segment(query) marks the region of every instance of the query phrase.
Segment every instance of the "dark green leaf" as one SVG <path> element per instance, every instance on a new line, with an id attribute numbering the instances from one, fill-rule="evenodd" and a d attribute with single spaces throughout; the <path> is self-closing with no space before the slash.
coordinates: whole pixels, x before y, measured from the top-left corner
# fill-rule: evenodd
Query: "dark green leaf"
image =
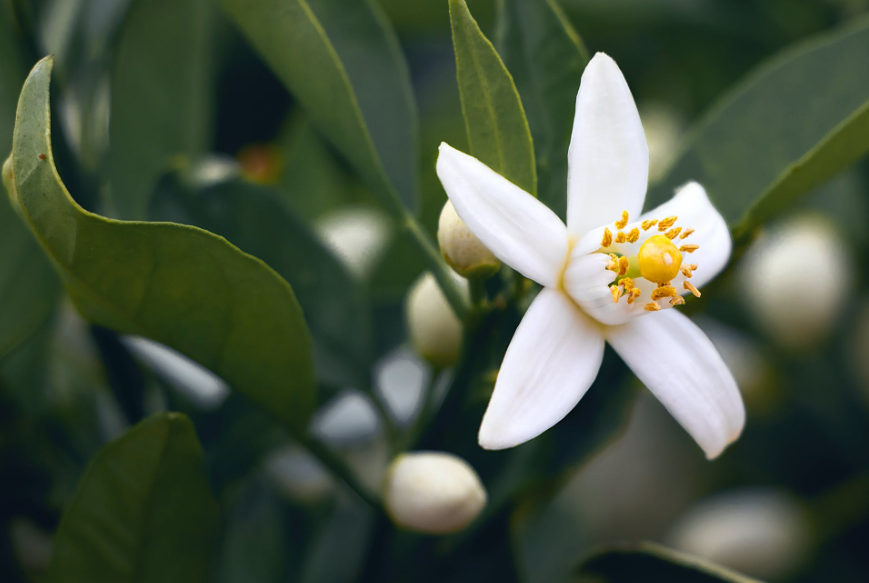
<path id="1" fill-rule="evenodd" d="M 450 16 L 457 67 L 457 77 L 471 154 L 508 179 L 533 195 L 537 192 L 534 147 L 531 134 L 517 89 L 510 74 L 492 44 L 484 35 L 470 13 L 464 0 L 450 0 Z"/>
<path id="2" fill-rule="evenodd" d="M 350 385 L 365 386 L 368 382 L 372 328 L 371 314 L 360 285 L 300 218 L 279 202 L 277 194 L 272 189 L 236 179 L 215 184 L 193 192 L 180 188 L 168 188 L 155 199 L 156 207 L 153 219 L 191 224 L 223 236 L 243 250 L 263 260 L 290 283 L 303 309 L 313 336 L 317 369 L 321 380 L 337 386 Z"/>
<path id="3" fill-rule="evenodd" d="M 584 560 L 579 569 L 580 581 L 591 583 L 635 583 L 639 581 L 650 583 L 668 583 L 672 582 L 687 583 L 760 583 L 755 580 L 718 566 L 701 559 L 688 556 L 651 543 L 640 543 L 633 545 L 615 545 L 601 550 Z"/>
<path id="4" fill-rule="evenodd" d="M 167 412 L 147 419 L 101 450 L 90 464 L 63 516 L 54 540 L 53 553 L 48 580 L 67 583 L 124 582 L 194 583 L 206 581 L 217 540 L 218 508 L 210 487 L 205 469 L 203 453 L 192 424 L 181 414 Z"/>
<path id="5" fill-rule="evenodd" d="M 197 155 L 209 146 L 212 108 L 211 33 L 212 5 L 210 0 L 137 0 L 132 7 L 120 32 L 111 78 L 111 106 L 110 147 L 108 153 L 109 199 L 106 206 L 111 213 L 126 219 L 144 219 L 148 208 L 148 200 L 158 180 L 176 157 Z"/>
<path id="6" fill-rule="evenodd" d="M 196 228 L 172 224 L 113 221 L 84 211 L 73 201 L 54 168 L 50 141 L 49 89 L 52 60 L 48 57 L 37 64 L 24 86 L 19 104 L 13 155 L 3 172 L 13 171 L 15 182 L 9 192 L 56 268 L 79 311 L 92 322 L 127 333 L 143 335 L 174 348 L 214 371 L 238 390 L 299 430 L 306 425 L 315 401 L 310 337 L 300 307 L 289 285 L 261 261 L 243 253 L 222 238 Z"/>
<path id="7" fill-rule="evenodd" d="M 350 162 L 388 206 L 396 205 L 396 194 L 413 210 L 417 203 L 417 119 L 408 70 L 395 35 L 376 2 L 365 0 L 222 0 L 223 5 L 270 67 L 307 111 L 309 117 Z"/>
<path id="8" fill-rule="evenodd" d="M 567 157 L 576 96 L 582 73 L 589 57 L 581 39 L 555 0 L 499 0 L 498 49 L 512 75 L 524 105 L 536 150 L 539 198 L 564 219 L 566 211 Z"/>
<path id="9" fill-rule="evenodd" d="M 701 121 L 688 139 L 685 151 L 660 186 L 651 193 L 649 206 L 660 203 L 671 195 L 674 188 L 691 179 L 703 184 L 730 225 L 739 233 L 753 228 L 857 160 L 869 151 L 869 77 L 865 70 L 865 55 L 869 53 L 869 20 L 864 19 L 856 26 L 811 40 L 772 59 L 750 75 Z"/>
<path id="10" fill-rule="evenodd" d="M 374 515 L 372 510 L 355 497 L 340 496 L 336 501 L 333 510 L 313 539 L 307 552 L 300 579 L 301 583 L 317 583 L 322 581 L 351 583 L 358 580 L 360 570 L 363 566 L 371 537 Z M 335 560 L 336 553 L 340 553 L 341 560 Z"/>

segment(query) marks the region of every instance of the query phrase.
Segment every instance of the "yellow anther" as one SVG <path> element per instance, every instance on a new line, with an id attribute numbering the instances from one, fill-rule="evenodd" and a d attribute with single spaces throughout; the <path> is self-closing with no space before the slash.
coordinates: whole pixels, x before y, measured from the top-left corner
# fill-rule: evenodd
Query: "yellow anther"
<path id="1" fill-rule="evenodd" d="M 698 268 L 698 264 L 691 264 L 688 266 L 692 271 L 696 271 Z"/>
<path id="2" fill-rule="evenodd" d="M 605 228 L 602 239 L 601 243 L 601 247 L 606 248 L 611 245 L 613 240 L 612 233 L 608 228 Z"/>
<path id="3" fill-rule="evenodd" d="M 684 239 L 690 235 L 694 232 L 694 229 L 690 228 L 686 228 L 682 233 L 679 238 Z"/>
<path id="4" fill-rule="evenodd" d="M 618 231 L 615 237 L 615 242 L 618 243 L 624 243 L 626 240 L 626 234 L 622 231 Z"/>
<path id="5" fill-rule="evenodd" d="M 699 245 L 693 244 L 687 244 L 680 247 L 679 250 L 682 252 L 688 253 L 692 253 L 698 249 L 699 249 Z"/>
<path id="6" fill-rule="evenodd" d="M 632 305 L 636 299 L 641 295 L 641 290 L 637 288 L 633 288 L 628 292 L 627 303 Z"/>
<path id="7" fill-rule="evenodd" d="M 624 288 L 625 292 L 629 292 L 634 289 L 634 283 L 632 279 L 628 277 L 624 277 L 626 278 L 621 279 L 619 283 L 620 285 L 624 286 Z"/>
<path id="8" fill-rule="evenodd" d="M 658 224 L 658 230 L 662 232 L 668 229 L 673 226 L 673 224 L 677 221 L 678 217 L 676 216 L 671 216 L 661 220 Z"/>
<path id="9" fill-rule="evenodd" d="M 607 269 L 616 273 L 618 273 L 619 269 L 619 257 L 614 254 L 609 254 L 610 260 L 607 265 Z"/>
<path id="10" fill-rule="evenodd" d="M 665 236 L 671 240 L 675 238 L 681 231 L 681 227 L 674 227 L 674 228 L 667 232 Z"/>
<path id="11" fill-rule="evenodd" d="M 618 302 L 621 296 L 622 290 L 620 286 L 613 286 L 612 285 L 611 290 L 614 304 Z"/>
<path id="12" fill-rule="evenodd" d="M 616 229 L 623 229 L 627 224 L 629 220 L 629 214 L 627 210 L 623 211 L 621 216 L 621 220 L 615 222 Z"/>
<path id="13" fill-rule="evenodd" d="M 619 258 L 619 268 L 618 275 L 620 276 L 625 275 L 628 271 L 630 267 L 628 258 L 624 256 Z"/>
<path id="14" fill-rule="evenodd" d="M 654 283 L 667 284 L 678 275 L 682 262 L 682 255 L 671 240 L 662 235 L 654 235 L 646 240 L 639 249 L 638 256 L 639 269 L 642 277 Z"/>
<path id="15" fill-rule="evenodd" d="M 660 311 L 661 309 L 660 305 L 655 302 L 649 302 L 644 306 L 644 310 L 647 311 Z"/>
<path id="16" fill-rule="evenodd" d="M 670 297 L 675 297 L 678 295 L 676 289 L 669 285 L 664 285 L 658 287 L 652 291 L 651 296 L 651 300 L 655 301 L 659 299 Z"/>
<path id="17" fill-rule="evenodd" d="M 627 234 L 626 238 L 628 243 L 635 243 L 639 238 L 640 233 L 639 229 L 635 227 Z"/>
<path id="18" fill-rule="evenodd" d="M 682 266 L 680 270 L 683 275 L 687 278 L 692 278 L 693 274 L 691 270 L 688 266 Z"/>
<path id="19" fill-rule="evenodd" d="M 641 223 L 642 231 L 646 231 L 657 224 L 657 220 L 646 220 Z"/>
<path id="20" fill-rule="evenodd" d="M 676 306 L 684 304 L 685 302 L 684 298 L 681 297 L 681 296 L 677 296 L 673 298 L 669 301 L 670 306 Z"/>
<path id="21" fill-rule="evenodd" d="M 688 281 L 684 281 L 683 284 L 684 289 L 689 290 L 694 296 L 700 298 L 701 294 L 697 288 L 691 283 Z"/>

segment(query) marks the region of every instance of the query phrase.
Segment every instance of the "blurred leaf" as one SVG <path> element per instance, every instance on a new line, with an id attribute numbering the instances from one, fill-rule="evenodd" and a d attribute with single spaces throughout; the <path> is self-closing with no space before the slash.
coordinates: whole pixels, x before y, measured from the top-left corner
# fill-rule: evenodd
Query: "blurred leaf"
<path id="1" fill-rule="evenodd" d="M 302 308 L 313 336 L 318 375 L 324 381 L 336 386 L 348 385 L 367 386 L 372 330 L 371 312 L 360 285 L 301 219 L 280 203 L 273 189 L 235 179 L 222 182 L 194 191 L 186 191 L 182 188 L 166 189 L 155 201 L 155 212 L 151 218 L 194 225 L 224 237 L 244 251 L 264 261 L 290 283 Z"/>
<path id="2" fill-rule="evenodd" d="M 317 583 L 323 581 L 334 583 L 350 583 L 358 579 L 359 571 L 364 564 L 374 521 L 374 513 L 356 497 L 339 496 L 333 510 L 311 542 L 300 579 L 301 583 Z M 336 553 L 340 553 L 341 560 L 335 560 Z"/>
<path id="3" fill-rule="evenodd" d="M 19 89 L 26 76 L 26 70 L 24 66 L 24 57 L 21 47 L 21 40 L 16 33 L 11 14 L 11 6 L 3 2 L 0 6 L 0 157 L 5 157 L 11 149 L 16 107 Z"/>
<path id="4" fill-rule="evenodd" d="M 566 211 L 567 157 L 576 97 L 582 73 L 589 58 L 584 44 L 555 0 L 542 0 L 531 2 L 524 0 L 499 0 L 498 49 L 513 77 L 522 99 L 535 145 L 538 177 L 538 197 L 564 219 Z"/>
<path id="5" fill-rule="evenodd" d="M 165 413 L 147 419 L 101 450 L 90 464 L 75 495 L 66 510 L 54 539 L 52 560 L 47 580 L 68 583 L 92 583 L 96 581 L 182 583 L 206 582 L 211 565 L 219 521 L 218 508 L 207 479 L 202 451 L 192 424 L 185 416 L 175 413 Z"/>
<path id="6" fill-rule="evenodd" d="M 719 209 L 738 234 L 755 227 L 857 160 L 869 151 L 869 75 L 865 74 L 864 58 L 869 51 L 869 20 L 864 19 L 856 26 L 830 34 L 825 34 L 777 56 L 752 73 L 700 122 L 688 139 L 685 151 L 664 180 L 650 195 L 649 207 L 668 199 L 674 189 L 689 180 L 696 180 L 705 186 Z"/>
<path id="7" fill-rule="evenodd" d="M 52 59 L 39 61 L 24 86 L 19 106 L 12 165 L 16 179 L 10 193 L 53 262 L 78 310 L 91 322 L 127 333 L 145 336 L 174 348 L 214 371 L 238 390 L 299 430 L 305 426 L 315 402 L 310 336 L 291 287 L 262 262 L 239 251 L 223 239 L 200 229 L 171 224 L 122 222 L 106 219 L 84 211 L 73 201 L 54 168 L 50 141 L 49 89 Z"/>
<path id="8" fill-rule="evenodd" d="M 409 73 L 395 35 L 379 6 L 371 0 L 222 0 L 223 5 L 267 63 L 306 110 L 310 118 L 347 159 L 389 207 L 396 206 L 396 195 L 412 210 L 416 208 L 418 195 L 417 115 L 410 84 Z"/>
<path id="9" fill-rule="evenodd" d="M 652 582 L 707 583 L 760 583 L 755 580 L 718 566 L 701 559 L 681 554 L 652 543 L 640 543 L 631 545 L 615 545 L 602 549 L 584 560 L 579 569 L 580 581 L 591 583 L 634 583 L 638 581 Z"/>
<path id="10" fill-rule="evenodd" d="M 110 185 L 107 210 L 125 219 L 144 219 L 148 208 L 148 200 L 158 179 L 177 156 L 193 156 L 206 150 L 210 140 L 213 91 L 211 57 L 212 4 L 210 0 L 137 0 L 132 6 L 120 32 L 111 79 L 111 108 L 110 145 L 107 162 Z"/>
<path id="11" fill-rule="evenodd" d="M 450 16 L 457 68 L 457 77 L 471 154 L 527 192 L 536 194 L 536 173 L 532 137 L 521 101 L 511 76 L 492 44 L 484 35 L 470 13 L 464 0 L 450 0 Z"/>

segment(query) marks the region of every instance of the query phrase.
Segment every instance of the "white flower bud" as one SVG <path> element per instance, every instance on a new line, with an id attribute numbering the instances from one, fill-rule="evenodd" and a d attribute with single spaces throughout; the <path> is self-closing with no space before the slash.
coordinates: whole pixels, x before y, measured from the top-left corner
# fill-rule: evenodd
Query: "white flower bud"
<path id="1" fill-rule="evenodd" d="M 487 498 L 486 492 L 476 472 L 465 460 L 452 455 L 439 452 L 419 452 L 399 455 L 393 462 L 386 473 L 383 498 L 386 511 L 395 524 L 406 529 L 429 534 L 445 534 L 457 532 L 463 529 L 477 517 L 485 506 Z"/>
<path id="2" fill-rule="evenodd" d="M 709 498 L 688 511 L 676 524 L 669 537 L 669 546 L 764 580 L 783 579 L 800 567 L 801 560 L 807 555 L 811 545 L 810 525 L 806 513 L 796 501 L 785 493 L 773 490 L 757 489 L 731 492 Z"/>
<path id="3" fill-rule="evenodd" d="M 492 253 L 471 231 L 458 215 L 451 201 L 447 200 L 440 215 L 437 235 L 441 251 L 446 261 L 457 273 L 466 278 L 476 278 L 485 279 L 495 274 L 500 269 L 500 262 Z"/>
<path id="4" fill-rule="evenodd" d="M 740 280 L 743 287 L 743 296 L 761 327 L 782 346 L 793 349 L 805 349 L 822 340 L 827 336 L 845 305 L 847 294 L 852 293 L 852 261 L 847 248 L 833 226 L 819 216 L 802 216 L 762 235 L 746 254 L 741 266 Z"/>
<path id="5" fill-rule="evenodd" d="M 642 124 L 645 131 L 649 152 L 649 180 L 654 182 L 664 177 L 667 171 L 679 152 L 679 146 L 685 126 L 685 121 L 678 111 L 667 105 L 655 102 L 646 102 L 639 105 Z"/>
<path id="6" fill-rule="evenodd" d="M 446 367 L 454 365 L 458 360 L 460 354 L 462 338 L 462 323 L 455 315 L 432 274 L 426 272 L 414 283 L 408 295 L 407 306 L 407 318 L 411 341 L 418 352 L 428 361 L 435 366 Z M 462 284 L 466 285 L 465 280 L 460 280 Z"/>
<path id="7" fill-rule="evenodd" d="M 318 222 L 317 231 L 331 251 L 338 257 L 353 274 L 361 279 L 366 279 L 374 270 L 387 249 L 391 236 L 389 219 L 381 212 L 375 209 L 363 207 L 359 208 L 346 208 L 329 214 Z"/>

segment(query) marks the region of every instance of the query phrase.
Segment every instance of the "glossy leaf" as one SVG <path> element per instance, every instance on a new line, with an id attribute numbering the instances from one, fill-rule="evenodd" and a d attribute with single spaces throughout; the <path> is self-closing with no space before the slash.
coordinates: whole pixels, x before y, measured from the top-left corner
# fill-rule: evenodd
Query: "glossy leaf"
<path id="1" fill-rule="evenodd" d="M 372 329 L 371 313 L 360 284 L 325 247 L 317 236 L 297 215 L 281 204 L 273 189 L 255 185 L 236 178 L 193 191 L 180 187 L 168 188 L 154 199 L 156 204 L 152 218 L 194 225 L 224 237 L 241 249 L 263 260 L 290 283 L 303 309 L 313 337 L 318 374 L 321 380 L 336 386 L 350 385 L 363 386 L 368 383 Z"/>
<path id="2" fill-rule="evenodd" d="M 450 0 L 450 16 L 457 69 L 457 76 L 465 122 L 468 135 L 469 153 L 482 161 L 515 184 L 532 194 L 537 192 L 537 180 L 532 137 L 518 91 L 510 74 L 492 44 L 485 36 L 469 11 L 465 0 Z"/>
<path id="3" fill-rule="evenodd" d="M 207 581 L 217 537 L 218 507 L 209 485 L 202 450 L 191 422 L 181 414 L 165 413 L 147 419 L 101 450 L 91 462 L 63 516 L 54 540 L 53 555 L 48 577 L 50 582 L 89 583 L 100 581 L 149 583 L 194 583 Z"/>
<path id="4" fill-rule="evenodd" d="M 755 580 L 698 558 L 688 556 L 651 543 L 640 543 L 635 545 L 623 545 L 606 548 L 594 554 L 583 561 L 579 569 L 579 581 L 591 583 L 633 583 L 637 581 L 670 581 L 682 583 L 761 583 Z"/>
<path id="5" fill-rule="evenodd" d="M 299 429 L 305 426 L 315 402 L 310 337 L 300 308 L 289 285 L 258 259 L 245 254 L 221 238 L 201 229 L 166 223 L 124 222 L 106 219 L 83 210 L 73 201 L 54 168 L 50 141 L 49 89 L 52 59 L 47 57 L 38 63 L 25 83 L 19 104 L 11 168 L 15 179 L 10 194 L 55 266 L 79 311 L 92 322 L 127 333 L 145 336 L 178 350 L 224 378 L 230 385 L 272 412 L 275 416 Z"/>
<path id="6" fill-rule="evenodd" d="M 366 0 L 222 0 L 223 5 L 264 60 L 304 108 L 312 121 L 349 161 L 388 206 L 397 204 L 396 195 L 413 210 L 417 203 L 417 116 L 407 66 L 401 54 L 397 39 L 377 3 Z"/>
<path id="7" fill-rule="evenodd" d="M 671 196 L 673 189 L 689 180 L 701 182 L 732 227 L 740 234 L 760 224 L 869 152 L 869 77 L 865 73 L 865 56 L 869 50 L 869 20 L 863 19 L 857 26 L 813 39 L 775 57 L 751 74 L 700 122 L 687 141 L 685 151 L 646 203 L 651 207 Z"/>
<path id="8" fill-rule="evenodd" d="M 120 31 L 111 76 L 111 117 L 107 168 L 110 185 L 107 211 L 120 218 L 141 220 L 146 216 L 149 198 L 159 178 L 179 156 L 190 157 L 203 152 L 209 146 L 213 95 L 211 64 L 213 51 L 211 46 L 212 4 L 211 0 L 137 0 L 130 10 Z"/>
<path id="9" fill-rule="evenodd" d="M 575 107 L 575 101 L 582 73 L 589 59 L 588 53 L 581 39 L 555 0 L 543 0 L 532 2 L 521 0 L 500 0 L 497 41 L 498 50 L 512 75 L 524 105 L 535 146 L 538 178 L 538 197 L 564 219 L 566 211 L 567 156 Z"/>

